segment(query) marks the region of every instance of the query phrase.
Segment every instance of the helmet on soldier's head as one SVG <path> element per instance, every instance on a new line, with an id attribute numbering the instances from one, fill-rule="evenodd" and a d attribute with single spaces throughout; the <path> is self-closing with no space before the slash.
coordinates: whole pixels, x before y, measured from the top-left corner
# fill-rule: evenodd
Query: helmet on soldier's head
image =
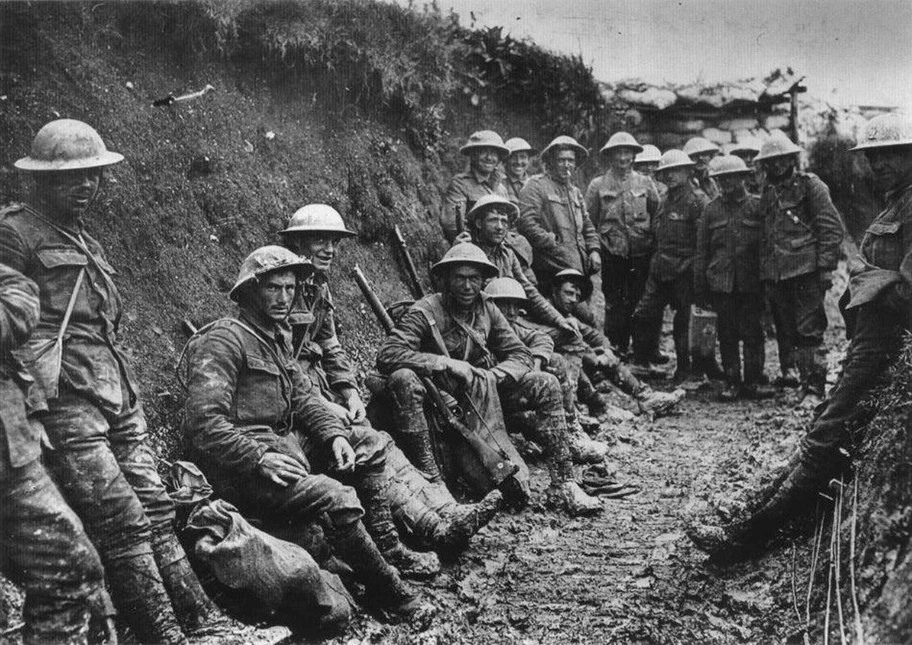
<path id="1" fill-rule="evenodd" d="M 702 137 L 691 137 L 685 144 L 682 151 L 689 156 L 697 155 L 705 153 L 719 153 L 720 149 L 717 145 Z"/>
<path id="2" fill-rule="evenodd" d="M 329 234 L 344 237 L 352 237 L 357 234 L 346 228 L 343 219 L 336 209 L 326 204 L 309 204 L 297 210 L 290 218 L 287 228 L 281 231 L 279 235 L 309 234 Z"/>
<path id="3" fill-rule="evenodd" d="M 662 155 L 658 166 L 655 172 L 660 172 L 675 168 L 689 168 L 695 165 L 688 155 L 682 151 L 677 149 L 669 149 Z"/>
<path id="4" fill-rule="evenodd" d="M 507 140 L 504 144 L 509 151 L 510 155 L 520 152 L 526 152 L 530 154 L 534 154 L 534 150 L 526 140 L 518 137 L 514 137 Z"/>
<path id="5" fill-rule="evenodd" d="M 755 163 L 773 158 L 800 154 L 801 147 L 792 142 L 782 130 L 775 129 L 770 132 L 769 138 L 762 143 L 759 154 L 754 159 Z"/>
<path id="6" fill-rule="evenodd" d="M 483 290 L 490 298 L 497 300 L 511 300 L 523 302 L 527 302 L 528 298 L 521 284 L 513 278 L 507 277 L 499 277 L 490 281 Z"/>
<path id="7" fill-rule="evenodd" d="M 503 210 L 507 212 L 511 223 L 519 216 L 520 211 L 518 206 L 506 198 L 493 194 L 487 194 L 478 199 L 472 207 L 466 214 L 466 222 L 467 226 L 472 227 L 476 218 L 483 216 L 492 210 L 497 209 Z"/>
<path id="8" fill-rule="evenodd" d="M 552 140 L 540 153 L 540 158 L 545 159 L 553 152 L 564 148 L 571 149 L 577 152 L 577 163 L 582 162 L 589 154 L 587 149 L 580 144 L 575 138 L 565 135 L 561 135 Z"/>
<path id="9" fill-rule="evenodd" d="M 95 129 L 83 122 L 71 119 L 58 119 L 43 126 L 34 137 L 29 155 L 16 161 L 13 165 L 20 170 L 36 172 L 77 170 L 102 167 L 118 163 L 124 159 L 123 155 L 108 151 L 103 141 Z"/>
<path id="10" fill-rule="evenodd" d="M 241 292 L 248 285 L 273 272 L 286 269 L 294 271 L 299 280 L 306 279 L 313 271 L 312 264 L 284 247 L 273 245 L 266 245 L 255 250 L 242 262 L 236 282 L 229 293 L 229 297 L 237 302 Z"/>
<path id="11" fill-rule="evenodd" d="M 633 150 L 637 153 L 642 152 L 643 148 L 631 134 L 622 131 L 614 133 L 600 150 L 600 154 L 605 154 L 614 149 L 623 148 L 628 148 Z"/>
<path id="12" fill-rule="evenodd" d="M 499 273 L 498 268 L 488 259 L 483 250 L 474 244 L 467 242 L 455 244 L 445 253 L 444 257 L 431 267 L 431 276 L 439 279 L 445 270 L 458 265 L 470 265 L 480 270 L 484 278 L 495 278 Z"/>
<path id="13" fill-rule="evenodd" d="M 645 144 L 642 151 L 635 157 L 634 164 L 657 163 L 661 160 L 661 152 L 656 146 L 649 144 Z"/>
<path id="14" fill-rule="evenodd" d="M 710 161 L 708 172 L 709 176 L 713 177 L 742 174 L 747 175 L 754 171 L 748 168 L 744 160 L 739 157 L 732 155 L 722 155 L 714 158 Z"/>
<path id="15" fill-rule="evenodd" d="M 555 274 L 553 281 L 555 287 L 565 282 L 572 282 L 580 289 L 581 293 L 580 300 L 585 301 L 589 298 L 593 290 L 593 286 L 591 280 L 581 272 L 575 269 L 564 269 Z"/>
<path id="16" fill-rule="evenodd" d="M 467 141 L 467 143 L 460 148 L 460 153 L 464 155 L 469 155 L 475 150 L 486 148 L 490 148 L 495 149 L 502 158 L 506 158 L 511 152 L 504 143 L 500 135 L 493 131 L 487 130 L 482 130 L 471 134 Z"/>
<path id="17" fill-rule="evenodd" d="M 730 146 L 728 153 L 729 154 L 740 156 L 755 156 L 760 152 L 761 146 L 759 140 L 753 137 L 745 137 Z"/>
<path id="18" fill-rule="evenodd" d="M 912 120 L 908 116 L 897 114 L 883 114 L 873 118 L 866 124 L 857 144 L 851 151 L 863 151 L 902 146 L 912 146 Z"/>

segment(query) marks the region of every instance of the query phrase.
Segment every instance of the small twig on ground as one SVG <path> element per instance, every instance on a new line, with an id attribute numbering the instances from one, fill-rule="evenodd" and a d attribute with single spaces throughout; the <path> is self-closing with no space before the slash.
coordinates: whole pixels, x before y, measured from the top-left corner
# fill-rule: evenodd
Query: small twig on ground
<path id="1" fill-rule="evenodd" d="M 792 553 L 790 574 L 791 580 L 791 591 L 793 608 L 795 612 L 797 621 L 801 624 L 802 618 L 798 607 L 797 594 L 797 584 L 796 580 L 797 566 L 797 549 L 794 539 L 791 544 L 791 555 Z"/>
<path id="2" fill-rule="evenodd" d="M 835 547 L 835 563 L 834 572 L 835 596 L 839 626 L 840 641 L 841 645 L 846 645 L 845 626 L 841 595 L 841 524 L 844 495 L 843 496 L 844 484 L 841 476 L 838 482 L 839 488 L 835 499 L 833 524 L 832 528 L 833 534 L 833 540 Z"/>
<path id="3" fill-rule="evenodd" d="M 855 552 L 856 536 L 857 514 L 858 480 L 857 475 L 853 483 L 853 504 L 850 534 L 849 574 L 850 580 L 850 595 L 852 600 L 854 615 L 854 625 L 856 645 L 865 645 L 865 641 L 863 628 L 859 606 L 855 578 Z"/>
<path id="4" fill-rule="evenodd" d="M 815 536 L 808 582 L 805 609 L 805 625 L 810 626 L 810 610 L 813 587 L 823 534 L 823 526 L 818 503 L 815 509 Z"/>
<path id="5" fill-rule="evenodd" d="M 825 610 L 823 636 L 823 645 L 829 645 L 829 630 L 831 609 L 832 591 L 835 565 L 834 560 L 834 555 L 835 549 L 834 545 L 835 531 L 831 529 L 831 534 L 829 542 L 829 561 L 827 581 L 827 588 Z"/>

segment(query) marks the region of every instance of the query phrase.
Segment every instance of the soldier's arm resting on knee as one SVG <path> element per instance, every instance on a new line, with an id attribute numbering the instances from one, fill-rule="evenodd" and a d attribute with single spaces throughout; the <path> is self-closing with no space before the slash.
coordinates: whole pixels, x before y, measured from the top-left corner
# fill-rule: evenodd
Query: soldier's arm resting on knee
<path id="1" fill-rule="evenodd" d="M 492 369 L 499 383 L 507 379 L 517 381 L 534 367 L 532 353 L 520 340 L 505 317 L 493 303 L 489 301 L 486 304 L 491 317 L 491 328 L 488 338 L 488 348 L 497 360 L 497 365 Z"/>
<path id="2" fill-rule="evenodd" d="M 377 355 L 377 367 L 380 372 L 388 375 L 399 369 L 410 369 L 420 376 L 430 376 L 447 371 L 446 358 L 437 353 L 433 346 L 429 324 L 425 315 L 419 310 L 413 308 L 402 315 L 393 331 L 383 342 Z"/>

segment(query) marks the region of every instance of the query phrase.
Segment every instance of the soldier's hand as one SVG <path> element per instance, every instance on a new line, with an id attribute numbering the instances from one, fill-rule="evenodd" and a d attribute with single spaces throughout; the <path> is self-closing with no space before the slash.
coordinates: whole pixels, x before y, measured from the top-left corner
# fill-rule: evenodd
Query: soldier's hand
<path id="1" fill-rule="evenodd" d="M 366 419 L 366 409 L 364 404 L 357 389 L 353 388 L 347 388 L 343 393 L 346 399 L 347 411 L 347 421 L 353 424 L 358 424 L 362 422 Z"/>
<path id="2" fill-rule="evenodd" d="M 561 323 L 559 328 L 578 338 L 583 338 L 579 328 L 579 321 L 571 317 L 566 317 Z"/>
<path id="3" fill-rule="evenodd" d="M 469 231 L 461 231 L 454 239 L 453 244 L 472 242 L 472 238 Z"/>
<path id="4" fill-rule="evenodd" d="M 308 474 L 304 466 L 292 457 L 280 453 L 272 452 L 266 452 L 261 458 L 256 468 L 257 472 L 279 486 L 286 487 L 302 478 L 306 477 Z"/>
<path id="5" fill-rule="evenodd" d="M 355 465 L 355 454 L 354 450 L 346 438 L 342 437 L 336 437 L 333 441 L 331 445 L 332 452 L 335 460 L 335 469 L 339 472 L 349 472 L 353 470 Z"/>
<path id="6" fill-rule="evenodd" d="M 598 273 L 601 269 L 601 259 L 599 251 L 591 251 L 589 255 L 589 268 L 588 272 L 590 275 Z"/>
<path id="7" fill-rule="evenodd" d="M 448 358 L 446 364 L 446 373 L 463 385 L 466 386 L 470 383 L 474 375 L 474 371 L 472 367 L 468 362 L 456 359 Z"/>
<path id="8" fill-rule="evenodd" d="M 833 275 L 831 271 L 819 271 L 819 279 L 821 288 L 824 292 L 828 291 L 832 288 L 833 284 Z"/>

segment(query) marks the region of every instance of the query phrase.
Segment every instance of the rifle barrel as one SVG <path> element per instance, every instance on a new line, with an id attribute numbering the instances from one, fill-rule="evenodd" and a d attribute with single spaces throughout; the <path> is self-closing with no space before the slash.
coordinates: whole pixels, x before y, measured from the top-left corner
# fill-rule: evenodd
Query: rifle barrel
<path id="1" fill-rule="evenodd" d="M 394 322 L 371 287 L 359 266 L 355 265 L 353 272 L 355 280 L 369 306 L 384 330 L 387 334 L 391 333 L 395 326 Z"/>

